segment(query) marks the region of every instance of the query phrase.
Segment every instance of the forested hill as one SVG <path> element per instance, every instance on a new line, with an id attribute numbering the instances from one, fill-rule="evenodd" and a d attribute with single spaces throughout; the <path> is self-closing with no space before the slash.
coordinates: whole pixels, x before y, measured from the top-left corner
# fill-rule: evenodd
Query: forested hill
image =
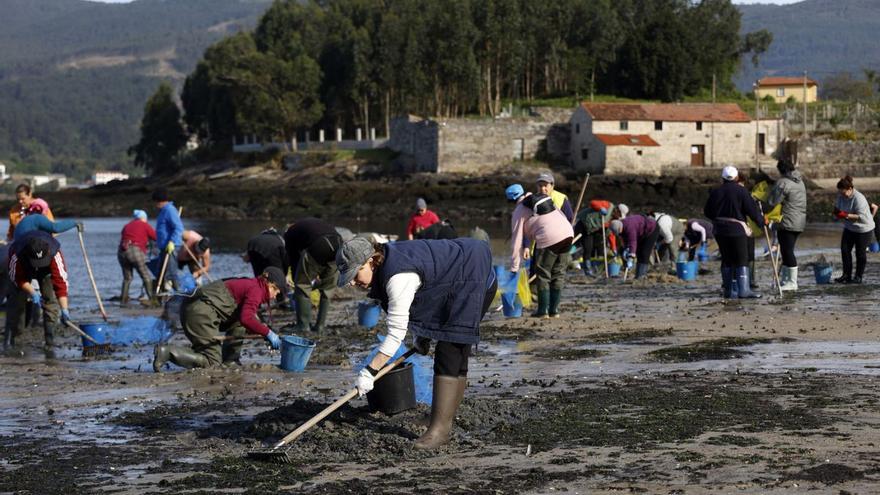
<path id="1" fill-rule="evenodd" d="M 854 76 L 862 77 L 862 69 L 880 70 L 880 51 L 877 47 L 877 35 L 880 31 L 880 0 L 806 0 L 790 5 L 739 5 L 742 14 L 742 30 L 747 32 L 765 28 L 773 33 L 773 42 L 768 51 L 762 57 L 758 69 L 754 69 L 750 64 L 744 63 L 742 72 L 737 79 L 738 86 L 744 90 L 750 90 L 751 83 L 758 77 L 766 75 L 801 75 L 803 70 L 808 70 L 810 77 L 820 81 L 841 72 L 852 72 Z"/>
<path id="2" fill-rule="evenodd" d="M 0 161 L 23 171 L 53 171 L 82 177 L 95 168 L 128 167 L 132 160 L 124 152 L 138 138 L 138 125 L 145 101 L 163 79 L 180 84 L 210 44 L 237 31 L 252 28 L 271 0 L 140 0 L 127 4 L 108 4 L 74 0 L 0 0 Z"/>

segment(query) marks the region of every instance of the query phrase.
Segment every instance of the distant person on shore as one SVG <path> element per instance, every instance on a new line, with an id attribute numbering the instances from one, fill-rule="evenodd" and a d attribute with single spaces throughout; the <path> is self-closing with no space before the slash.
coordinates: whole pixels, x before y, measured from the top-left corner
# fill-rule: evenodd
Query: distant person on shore
<path id="1" fill-rule="evenodd" d="M 805 185 L 801 174 L 790 161 L 780 160 L 777 164 L 777 169 L 781 175 L 772 188 L 767 199 L 768 206 L 772 208 L 779 204 L 782 205 L 782 218 L 777 227 L 776 231 L 780 249 L 782 261 L 780 286 L 783 291 L 797 291 L 798 266 L 795 254 L 795 245 L 800 234 L 805 230 L 807 209 L 807 195 Z"/>
<path id="2" fill-rule="evenodd" d="M 45 216 L 44 212 L 48 209 L 46 204 L 43 200 L 37 199 L 31 203 L 26 212 L 26 216 L 20 220 L 14 231 L 13 238 L 17 240 L 29 232 L 36 230 L 42 231 L 51 234 L 57 234 L 65 232 L 75 228 L 81 233 L 84 229 L 82 222 L 76 222 L 72 220 L 62 220 L 54 221 Z"/>
<path id="3" fill-rule="evenodd" d="M 318 333 L 323 333 L 326 327 L 326 321 L 330 305 L 329 292 L 335 289 L 338 276 L 336 264 L 336 252 L 342 244 L 342 237 L 333 226 L 316 218 L 304 218 L 293 223 L 284 234 L 284 239 L 288 262 L 293 273 L 294 289 L 294 301 L 297 319 L 294 332 L 301 332 L 309 330 Z M 312 290 L 318 290 L 320 295 L 317 318 L 314 325 L 310 325 L 312 305 L 309 295 Z"/>
<path id="4" fill-rule="evenodd" d="M 182 243 L 183 225 L 177 208 L 171 200 L 167 189 L 159 188 L 153 192 L 152 197 L 159 212 L 156 223 L 157 246 L 160 251 L 159 267 L 166 265 L 165 260 L 168 259 L 163 286 L 166 281 L 170 282 L 172 288 L 176 289 L 179 285 L 178 274 L 178 264 L 175 262 L 178 258 Z M 156 289 L 160 291 L 164 289 L 160 287 Z"/>
<path id="5" fill-rule="evenodd" d="M 436 223 L 441 221 L 434 211 L 428 210 L 426 201 L 422 198 L 418 198 L 416 202 L 416 211 L 411 217 L 406 230 L 407 238 L 409 240 L 413 240 L 416 234 Z"/>
<path id="6" fill-rule="evenodd" d="M 14 238 L 14 232 L 17 225 L 26 215 L 28 210 L 34 202 L 39 202 L 43 207 L 43 215 L 50 220 L 54 220 L 54 216 L 47 203 L 43 200 L 34 197 L 30 186 L 24 183 L 18 185 L 15 190 L 17 201 L 11 208 L 9 214 L 9 225 L 7 233 L 7 241 L 11 242 Z"/>
<path id="7" fill-rule="evenodd" d="M 153 370 L 158 373 L 162 371 L 162 367 L 169 361 L 184 368 L 204 368 L 227 364 L 240 364 L 240 351 L 243 343 L 242 339 L 247 333 L 262 335 L 274 350 L 280 348 L 281 338 L 270 328 L 259 320 L 257 312 L 261 305 L 268 304 L 286 291 L 287 283 L 284 274 L 278 268 L 270 267 L 260 276 L 255 278 L 231 278 L 206 284 L 196 290 L 193 295 L 184 302 L 181 309 L 181 322 L 186 336 L 192 344 L 191 348 L 161 344 L 154 348 Z M 230 340 L 218 340 L 220 336 L 234 337 Z"/>
<path id="8" fill-rule="evenodd" d="M 184 267 L 188 267 L 198 286 L 202 284 L 202 276 L 207 275 L 211 267 L 211 248 L 210 239 L 193 230 L 184 230 L 181 237 L 182 241 L 182 245 L 178 253 L 177 259 L 178 269 L 182 270 Z"/>
<path id="9" fill-rule="evenodd" d="M 288 271 L 288 266 L 287 255 L 283 238 L 274 227 L 270 227 L 248 241 L 246 252 L 242 257 L 244 261 L 250 263 L 255 277 L 262 273 L 270 266 L 274 266 L 280 269 L 286 275 Z"/>
<path id="10" fill-rule="evenodd" d="M 868 202 L 862 193 L 855 190 L 852 176 L 846 176 L 837 182 L 838 196 L 833 212 L 835 220 L 844 221 L 844 227 L 841 240 L 841 253 L 843 268 L 843 275 L 834 280 L 839 283 L 850 284 L 863 284 L 863 276 L 867 261 L 866 249 L 874 237 L 873 233 L 875 225 Z M 853 276 L 852 251 L 855 247 L 856 265 L 855 276 Z"/>
<path id="11" fill-rule="evenodd" d="M 25 326 L 26 305 L 29 300 L 37 310 L 42 308 L 45 344 L 46 350 L 51 350 L 60 316 L 61 323 L 66 324 L 70 319 L 68 304 L 68 271 L 59 243 L 50 233 L 34 230 L 22 236 L 10 245 L 8 271 L 12 286 L 8 304 L 4 343 L 7 348 L 12 348 Z M 33 279 L 37 281 L 39 290 L 32 283 Z"/>
<path id="12" fill-rule="evenodd" d="M 635 260 L 635 279 L 641 279 L 647 275 L 650 264 L 650 260 L 661 232 L 657 225 L 657 221 L 652 217 L 641 215 L 630 215 L 622 220 L 613 220 L 610 225 L 611 232 L 620 237 L 623 256 L 629 268 Z"/>
<path id="13" fill-rule="evenodd" d="M 117 258 L 123 273 L 123 280 L 120 298 L 120 305 L 126 305 L 129 301 L 129 290 L 133 275 L 133 271 L 137 271 L 142 280 L 143 286 L 151 302 L 155 303 L 154 280 L 146 265 L 146 257 L 148 250 L 148 244 L 157 240 L 156 232 L 148 222 L 147 212 L 141 210 L 133 210 L 133 219 L 124 226 L 121 232 L 121 237 L 117 252 Z"/>

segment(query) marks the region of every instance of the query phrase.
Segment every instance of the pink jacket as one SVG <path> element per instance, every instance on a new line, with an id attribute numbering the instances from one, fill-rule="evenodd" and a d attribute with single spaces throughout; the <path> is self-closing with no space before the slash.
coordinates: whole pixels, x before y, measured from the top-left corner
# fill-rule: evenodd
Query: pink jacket
<path id="1" fill-rule="evenodd" d="M 524 237 L 535 242 L 537 248 L 545 248 L 556 244 L 566 239 L 574 236 L 572 225 L 558 209 L 544 215 L 537 215 L 521 203 L 528 194 L 519 199 L 519 203 L 513 212 L 511 225 L 512 231 L 511 243 L 512 249 L 510 271 L 518 271 L 522 260 L 523 244 Z"/>

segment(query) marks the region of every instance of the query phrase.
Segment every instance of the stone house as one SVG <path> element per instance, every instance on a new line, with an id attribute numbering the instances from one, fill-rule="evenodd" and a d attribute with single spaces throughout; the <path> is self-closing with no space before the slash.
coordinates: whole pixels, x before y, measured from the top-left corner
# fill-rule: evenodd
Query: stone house
<path id="1" fill-rule="evenodd" d="M 596 174 L 660 174 L 666 169 L 693 167 L 719 167 L 724 164 L 747 165 L 755 162 L 756 147 L 759 159 L 767 159 L 782 139 L 784 132 L 782 120 L 762 120 L 756 123 L 735 104 L 690 103 L 678 104 L 644 104 L 584 103 L 576 108 L 571 118 L 570 161 L 574 168 Z"/>
<path id="2" fill-rule="evenodd" d="M 803 103 L 805 91 L 804 86 L 805 77 L 766 77 L 758 80 L 756 89 L 757 97 L 762 100 L 769 95 L 777 103 L 786 103 L 789 98 L 793 98 L 796 102 Z M 812 79 L 806 78 L 806 99 L 807 103 L 817 102 L 818 98 L 818 83 Z"/>

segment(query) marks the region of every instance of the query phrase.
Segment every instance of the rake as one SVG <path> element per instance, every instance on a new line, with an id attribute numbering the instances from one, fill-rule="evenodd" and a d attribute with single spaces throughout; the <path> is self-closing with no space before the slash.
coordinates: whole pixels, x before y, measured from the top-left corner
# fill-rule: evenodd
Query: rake
<path id="1" fill-rule="evenodd" d="M 77 324 L 67 320 L 66 325 L 80 334 L 84 338 L 93 343 L 93 346 L 89 347 L 83 347 L 83 355 L 96 355 L 110 353 L 113 351 L 110 343 L 100 343 L 81 329 Z"/>
<path id="2" fill-rule="evenodd" d="M 288 464 L 292 462 L 286 450 L 279 450 L 284 446 L 292 442 L 330 414 L 358 395 L 357 387 L 349 391 L 349 392 L 287 435 L 274 445 L 271 449 L 259 451 L 252 451 L 247 453 L 246 457 L 253 460 L 264 462 L 269 462 L 279 464 Z M 415 349 L 410 349 L 396 360 L 382 368 L 374 378 L 378 380 L 415 353 Z"/>

